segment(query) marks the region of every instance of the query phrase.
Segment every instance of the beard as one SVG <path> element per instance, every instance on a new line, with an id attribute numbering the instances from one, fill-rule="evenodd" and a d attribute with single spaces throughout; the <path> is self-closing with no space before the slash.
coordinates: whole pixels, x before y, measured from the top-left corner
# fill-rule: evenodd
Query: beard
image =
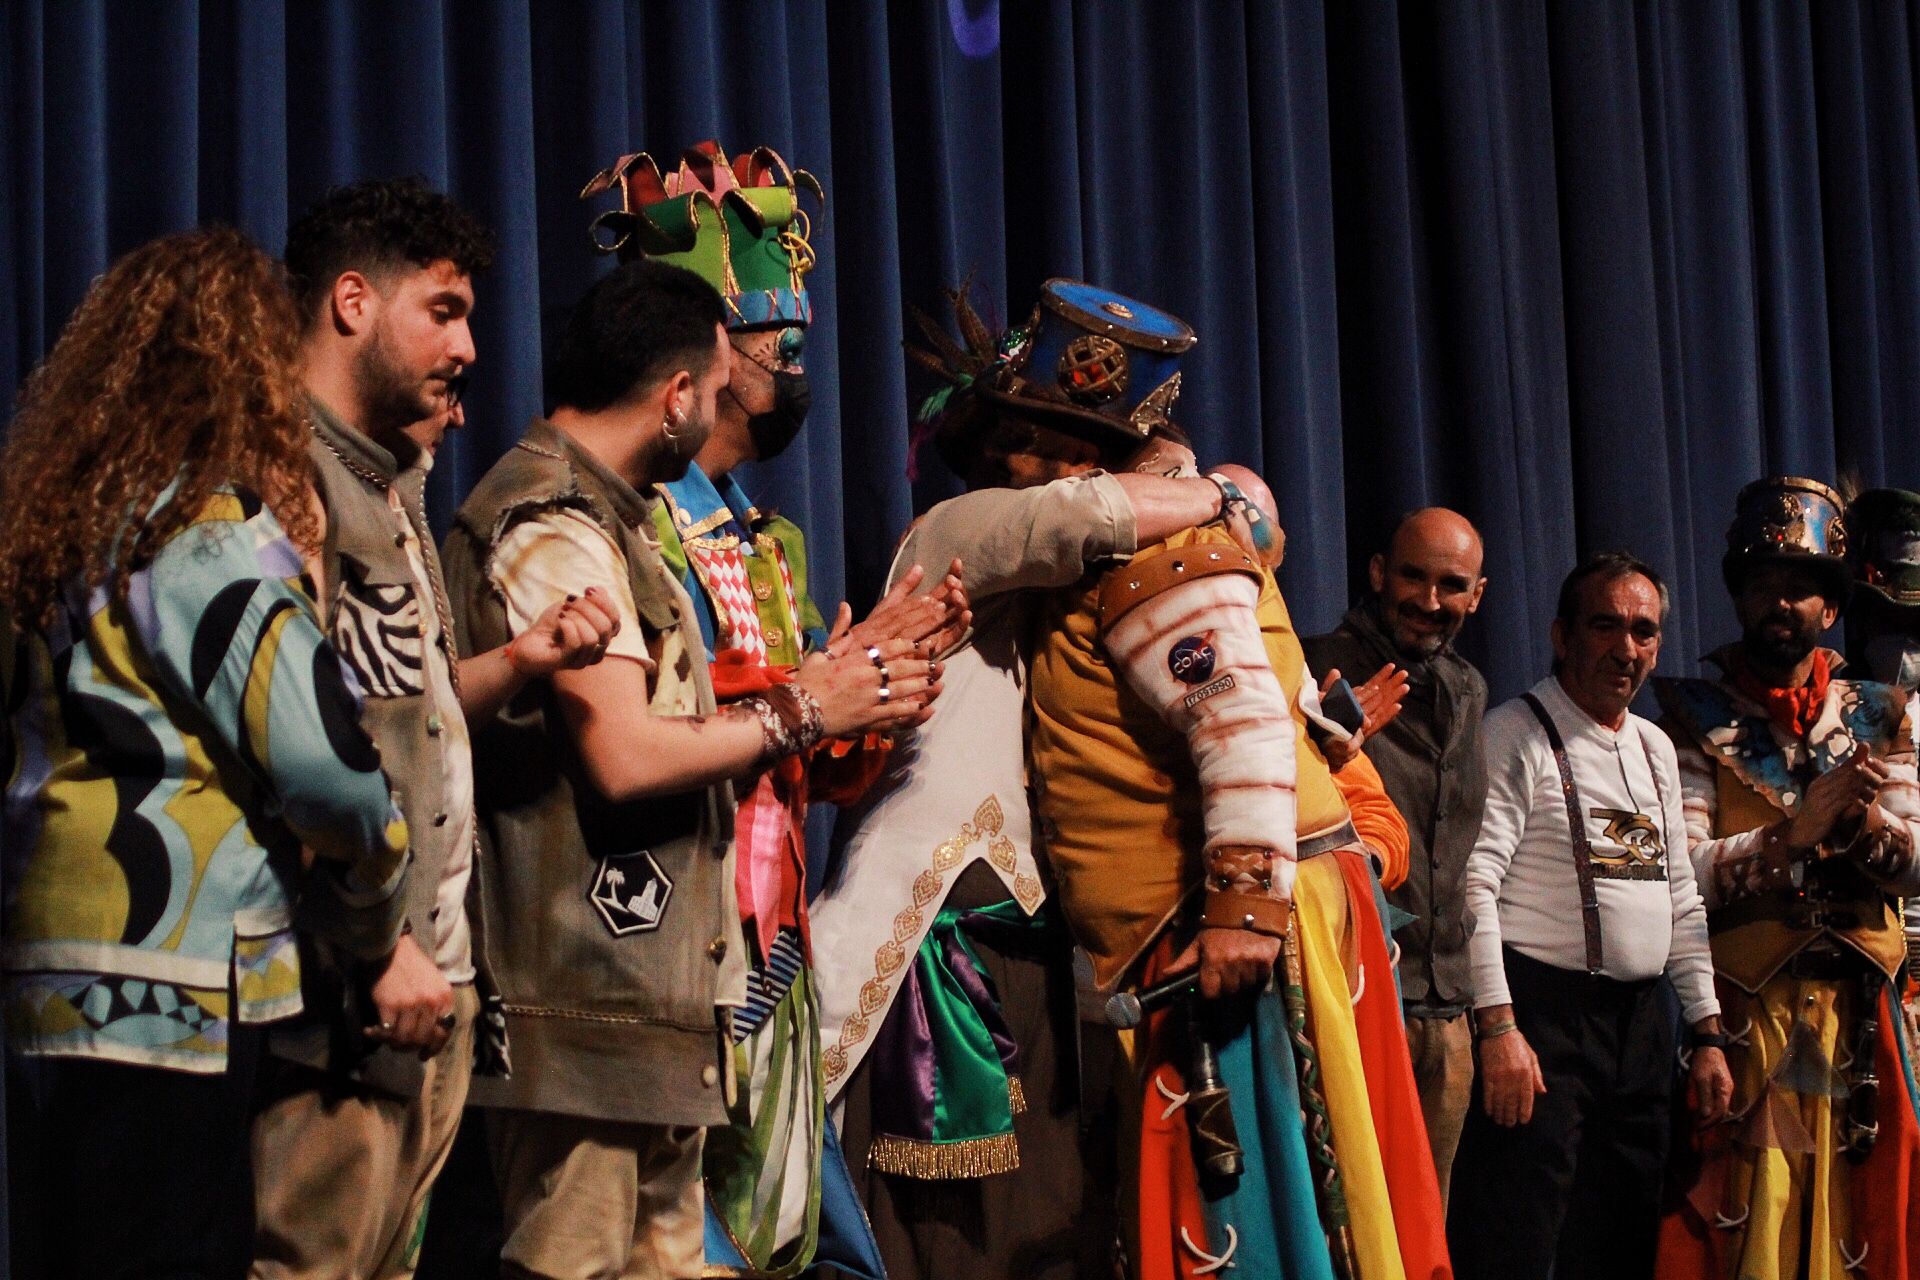
<path id="1" fill-rule="evenodd" d="M 1396 649 L 1405 656 L 1424 661 L 1440 653 L 1458 632 L 1458 626 L 1445 614 L 1433 614 L 1402 606 L 1395 610 L 1390 622 L 1391 638 Z M 1417 629 L 1411 624 L 1417 621 L 1433 625 L 1434 630 Z"/>
<path id="2" fill-rule="evenodd" d="M 695 458 L 712 433 L 713 421 L 712 415 L 700 415 L 697 410 L 688 414 L 684 425 L 675 428 L 671 437 L 663 431 L 659 438 L 656 454 L 656 482 L 669 483 L 684 478 Z"/>
<path id="3" fill-rule="evenodd" d="M 1749 655 L 1769 667 L 1792 668 L 1811 654 L 1818 643 L 1820 632 L 1816 621 L 1801 619 L 1789 613 L 1776 611 L 1765 615 L 1743 631 L 1743 646 Z M 1769 629 L 1781 626 L 1788 628 L 1786 634 L 1777 634 Z"/>
<path id="4" fill-rule="evenodd" d="M 444 410 L 444 395 L 431 388 L 433 380 L 448 381 L 457 373 L 457 369 L 437 370 L 423 378 L 409 371 L 392 346 L 385 321 L 378 321 L 368 341 L 355 355 L 355 376 L 369 421 L 366 425 L 369 434 L 379 437 L 400 433 L 409 426 Z"/>

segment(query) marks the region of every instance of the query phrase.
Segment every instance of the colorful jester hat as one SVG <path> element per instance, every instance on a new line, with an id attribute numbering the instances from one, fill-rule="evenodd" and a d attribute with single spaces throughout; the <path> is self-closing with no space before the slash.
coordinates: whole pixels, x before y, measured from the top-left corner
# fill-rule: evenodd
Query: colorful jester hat
<path id="1" fill-rule="evenodd" d="M 730 164 L 718 142 L 708 139 L 682 152 L 678 168 L 664 176 L 649 153 L 624 155 L 594 177 L 580 193 L 584 200 L 618 186 L 623 207 L 600 214 L 591 225 L 596 249 L 617 254 L 622 262 L 650 256 L 693 271 L 713 285 L 726 303 L 729 329 L 744 330 L 806 326 L 812 313 L 802 279 L 816 261 L 809 243 L 811 223 L 797 196 L 803 188 L 824 206 L 824 190 L 809 172 L 791 169 L 771 148 L 760 147 L 736 157 Z"/>

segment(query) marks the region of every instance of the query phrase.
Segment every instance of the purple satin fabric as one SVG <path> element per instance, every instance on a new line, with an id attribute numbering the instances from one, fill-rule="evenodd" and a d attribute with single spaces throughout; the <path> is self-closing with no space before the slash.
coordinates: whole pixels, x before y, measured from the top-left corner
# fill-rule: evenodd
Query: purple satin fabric
<path id="1" fill-rule="evenodd" d="M 875 1081 L 873 1110 L 875 1131 L 925 1141 L 933 1141 L 937 1082 L 936 1059 L 927 1004 L 926 979 L 917 953 L 905 976 L 893 1010 L 882 1026 L 870 1054 Z M 978 912 L 962 912 L 956 928 L 942 929 L 937 925 L 929 941 L 938 946 L 946 966 L 991 1037 L 1007 1074 L 1018 1074 L 1019 1052 L 1000 1008 L 996 989 L 962 944 L 959 931 L 963 928 L 977 936 L 1016 935 Z"/>

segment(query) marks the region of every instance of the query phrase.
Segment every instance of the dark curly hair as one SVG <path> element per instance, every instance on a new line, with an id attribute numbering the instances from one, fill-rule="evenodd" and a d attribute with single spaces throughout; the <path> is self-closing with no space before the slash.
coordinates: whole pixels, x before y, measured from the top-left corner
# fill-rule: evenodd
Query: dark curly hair
<path id="1" fill-rule="evenodd" d="M 718 294 L 707 281 L 689 270 L 644 257 L 621 265 L 593 285 L 570 312 L 546 369 L 547 411 L 563 406 L 586 412 L 596 412 L 683 369 L 699 377 L 709 372 L 715 348 L 715 328 L 725 324 L 726 312 Z"/>
<path id="2" fill-rule="evenodd" d="M 159 238 L 121 257 L 90 287 L 48 356 L 25 382 L 0 460 L 0 602 L 17 626 L 42 629 L 53 621 L 67 587 L 108 585 L 116 597 L 123 595 L 128 577 L 192 520 L 217 486 L 231 486 L 261 497 L 300 548 L 317 551 L 321 535 L 306 449 L 310 428 L 296 370 L 299 324 L 280 268 L 243 233 L 217 226 Z M 155 507 L 170 484 L 177 485 L 164 507 Z"/>
<path id="3" fill-rule="evenodd" d="M 451 261 L 463 274 L 472 275 L 491 266 L 497 249 L 493 235 L 458 203 L 414 177 L 365 181 L 331 189 L 291 226 L 284 259 L 302 317 L 309 326 L 318 320 L 323 301 L 342 272 L 357 270 L 377 282 L 410 265 L 422 267 L 443 259 Z"/>

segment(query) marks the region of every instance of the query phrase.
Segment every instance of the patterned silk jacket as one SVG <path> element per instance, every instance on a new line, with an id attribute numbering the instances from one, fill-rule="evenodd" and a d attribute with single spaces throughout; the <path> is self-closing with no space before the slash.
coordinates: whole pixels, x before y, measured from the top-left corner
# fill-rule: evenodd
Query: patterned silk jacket
<path id="1" fill-rule="evenodd" d="M 401 925 L 409 837 L 371 741 L 358 724 L 359 696 L 324 637 L 294 549 L 271 512 L 251 495 L 221 490 L 130 579 L 124 601 L 102 588 L 75 592 L 47 631 L 22 631 L 0 651 L 0 682 L 9 712 L 4 813 L 6 1024 L 11 1050 L 29 1055 L 76 1056 L 204 1074 L 225 1071 L 230 1025 L 275 1022 L 302 1010 L 295 919 L 366 959 L 389 951 Z M 319 858 L 303 873 L 301 845 Z"/>

